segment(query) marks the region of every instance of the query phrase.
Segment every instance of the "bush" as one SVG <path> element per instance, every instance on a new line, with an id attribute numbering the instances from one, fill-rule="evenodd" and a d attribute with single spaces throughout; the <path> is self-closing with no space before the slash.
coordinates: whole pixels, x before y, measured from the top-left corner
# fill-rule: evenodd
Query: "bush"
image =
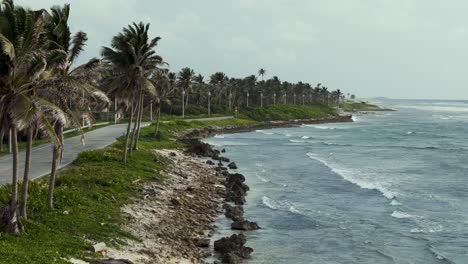
<path id="1" fill-rule="evenodd" d="M 254 120 L 259 121 L 289 120 L 296 119 L 306 119 L 333 116 L 337 114 L 336 110 L 330 107 L 323 105 L 312 105 L 306 106 L 290 105 L 278 104 L 276 105 L 267 105 L 262 108 L 258 107 L 252 107 L 246 108 L 241 111 L 241 115 Z"/>

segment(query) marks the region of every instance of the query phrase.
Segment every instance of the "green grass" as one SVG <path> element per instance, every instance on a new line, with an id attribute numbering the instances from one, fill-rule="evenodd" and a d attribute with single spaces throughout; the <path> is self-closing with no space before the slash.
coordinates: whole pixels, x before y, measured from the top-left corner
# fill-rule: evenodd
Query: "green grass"
<path id="1" fill-rule="evenodd" d="M 291 105 L 277 104 L 275 105 L 269 105 L 262 108 L 258 107 L 246 108 L 241 111 L 240 116 L 246 117 L 246 118 L 258 121 L 288 120 L 299 119 L 306 119 L 326 117 L 336 115 L 336 110 L 330 107 L 322 105 L 313 105 L 303 106 Z"/>
<path id="2" fill-rule="evenodd" d="M 385 110 L 380 107 L 376 105 L 371 104 L 364 102 L 344 102 L 340 103 L 340 108 L 346 111 L 380 111 Z"/>

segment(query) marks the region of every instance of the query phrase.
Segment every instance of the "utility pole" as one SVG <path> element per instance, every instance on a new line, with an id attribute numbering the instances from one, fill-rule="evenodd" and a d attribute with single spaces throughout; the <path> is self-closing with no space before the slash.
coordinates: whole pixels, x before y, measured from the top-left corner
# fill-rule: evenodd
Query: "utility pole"
<path id="1" fill-rule="evenodd" d="M 8 145 L 9 153 L 12 153 L 12 131 L 10 127 L 9 134 L 9 143 Z"/>
<path id="2" fill-rule="evenodd" d="M 276 92 L 275 94 L 274 92 L 273 97 L 274 104 L 276 104 Z"/>
<path id="3" fill-rule="evenodd" d="M 115 98 L 114 101 L 114 124 L 117 124 L 117 98 Z"/>
<path id="4" fill-rule="evenodd" d="M 305 94 L 302 94 L 302 104 L 304 107 L 305 103 Z"/>
<path id="5" fill-rule="evenodd" d="M 260 97 L 261 95 L 261 108 L 263 108 L 263 93 L 262 91 Z"/>
<path id="6" fill-rule="evenodd" d="M 182 116 L 184 119 L 185 115 L 185 90 L 182 90 Z"/>
<path id="7" fill-rule="evenodd" d="M 246 104 L 248 108 L 249 106 L 249 92 L 247 92 L 247 104 Z"/>
<path id="8" fill-rule="evenodd" d="M 211 92 L 208 92 L 208 114 L 210 117 L 211 113 L 211 107 L 210 102 L 211 96 Z"/>

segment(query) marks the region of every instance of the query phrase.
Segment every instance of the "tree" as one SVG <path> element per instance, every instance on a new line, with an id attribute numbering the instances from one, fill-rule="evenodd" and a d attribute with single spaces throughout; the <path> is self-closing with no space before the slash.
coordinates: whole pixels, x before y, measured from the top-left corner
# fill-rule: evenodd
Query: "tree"
<path id="1" fill-rule="evenodd" d="M 258 75 L 261 76 L 263 82 L 264 76 L 266 74 L 266 70 L 262 68 L 260 70 L 259 68 Z"/>
<path id="2" fill-rule="evenodd" d="M 216 93 L 216 97 L 218 104 L 222 102 L 221 101 L 222 95 L 225 89 L 227 81 L 227 76 L 222 72 L 216 72 L 210 76 L 210 83 L 216 87 L 217 89 Z M 227 93 L 228 93 L 227 89 L 226 92 Z M 228 95 L 225 96 L 228 97 Z"/>
<path id="3" fill-rule="evenodd" d="M 40 126 L 51 131 L 51 126 L 46 116 L 50 115 L 64 117 L 63 112 L 57 107 L 43 99 L 36 93 L 38 84 L 48 75 L 45 71 L 47 63 L 46 59 L 49 54 L 45 50 L 46 40 L 45 27 L 46 19 L 43 11 L 31 11 L 15 5 L 12 0 L 4 0 L 0 10 L 0 105 L 0 119 L 5 119 L 11 132 L 13 157 L 11 193 L 9 204 L 4 208 L 2 213 L 7 232 L 18 234 L 22 228 L 18 218 L 18 167 L 19 163 L 18 134 L 19 130 L 27 130 L 28 140 L 25 167 L 25 176 L 26 180 L 29 174 L 30 158 L 32 143 L 32 128 L 40 121 Z"/>
<path id="4" fill-rule="evenodd" d="M 87 40 L 87 34 L 80 31 L 72 36 L 68 23 L 70 11 L 70 6 L 66 3 L 63 7 L 55 6 L 51 8 L 51 13 L 47 25 L 47 34 L 50 45 L 48 52 L 51 54 L 48 59 L 48 66 L 51 77 L 41 85 L 41 88 L 37 92 L 64 111 L 65 118 L 50 117 L 52 122 L 54 131 L 58 139 L 54 145 L 47 203 L 49 208 L 53 208 L 53 196 L 58 166 L 62 159 L 64 148 L 63 131 L 64 127 L 69 126 L 75 127 L 81 132 L 81 125 L 79 119 L 80 115 L 86 118 L 90 122 L 92 118 L 91 109 L 94 107 L 106 108 L 109 104 L 109 99 L 103 92 L 93 86 L 100 76 L 100 72 L 101 61 L 97 59 L 92 59 L 87 63 L 72 69 L 72 66 L 80 54 L 83 50 Z M 26 199 L 23 199 L 21 210 L 24 215 L 26 214 Z M 27 197 L 27 187 L 23 189 L 24 193 L 24 197 Z M 84 143 L 84 136 L 82 133 L 82 140 Z M 25 176 L 24 182 L 28 182 Z"/>
<path id="5" fill-rule="evenodd" d="M 185 117 L 185 109 L 188 105 L 189 92 L 191 88 L 195 73 L 191 68 L 186 67 L 182 69 L 181 70 L 178 75 L 178 83 L 179 85 L 182 89 L 182 117 Z"/>
<path id="6" fill-rule="evenodd" d="M 102 51 L 102 55 L 105 61 L 108 65 L 108 75 L 105 79 L 104 85 L 110 87 L 109 94 L 123 102 L 128 116 L 128 121 L 122 156 L 122 161 L 127 164 L 127 155 L 131 149 L 129 151 L 129 139 L 135 135 L 136 128 L 135 126 L 131 134 L 131 127 L 135 113 L 137 114 L 136 127 L 140 128 L 143 106 L 143 95 L 148 94 L 155 99 L 157 95 L 155 86 L 148 80 L 158 65 L 163 64 L 163 60 L 154 50 L 160 40 L 159 36 L 150 40 L 148 34 L 149 28 L 149 24 L 144 25 L 141 21 L 139 24 L 134 23 L 123 29 L 124 30 L 112 39 L 111 47 L 103 47 Z"/>

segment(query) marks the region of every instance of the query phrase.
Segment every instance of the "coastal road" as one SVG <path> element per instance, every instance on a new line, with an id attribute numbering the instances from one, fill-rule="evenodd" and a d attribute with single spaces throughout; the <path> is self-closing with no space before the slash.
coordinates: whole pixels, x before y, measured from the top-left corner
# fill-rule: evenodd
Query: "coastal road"
<path id="1" fill-rule="evenodd" d="M 118 124 L 96 129 L 85 134 L 85 145 L 81 145 L 81 136 L 71 137 L 64 140 L 64 154 L 62 162 L 59 168 L 63 168 L 73 162 L 77 157 L 80 152 L 88 150 L 100 149 L 110 145 L 115 142 L 117 138 L 125 134 L 127 124 Z M 48 143 L 33 148 L 32 153 L 30 179 L 36 179 L 49 174 L 51 169 L 52 149 L 52 143 Z M 0 185 L 4 185 L 11 182 L 12 164 L 12 155 L 6 155 L 0 158 Z M 194 119 L 188 119 L 184 121 L 190 122 L 197 120 L 201 121 L 222 120 L 232 119 L 234 116 L 225 116 L 223 117 L 218 117 Z M 18 176 L 21 180 L 23 176 L 24 167 L 25 151 L 20 151 L 19 172 Z M 142 127 L 150 125 L 149 121 L 148 123 L 142 123 Z"/>
<path id="2" fill-rule="evenodd" d="M 88 150 L 101 149 L 115 142 L 117 138 L 125 134 L 127 124 L 118 124 L 96 129 L 85 134 L 85 145 L 81 145 L 81 136 L 72 137 L 64 139 L 64 153 L 62 162 L 60 168 L 65 167 L 75 160 L 80 152 Z M 51 169 L 52 151 L 52 143 L 48 143 L 33 148 L 32 153 L 30 179 L 36 179 L 49 174 Z M 0 186 L 11 182 L 12 164 L 12 155 L 7 155 L 0 158 Z M 24 167 L 25 151 L 20 151 L 19 173 L 18 176 L 22 180 Z M 143 123 L 142 126 L 147 126 L 151 123 Z"/>

